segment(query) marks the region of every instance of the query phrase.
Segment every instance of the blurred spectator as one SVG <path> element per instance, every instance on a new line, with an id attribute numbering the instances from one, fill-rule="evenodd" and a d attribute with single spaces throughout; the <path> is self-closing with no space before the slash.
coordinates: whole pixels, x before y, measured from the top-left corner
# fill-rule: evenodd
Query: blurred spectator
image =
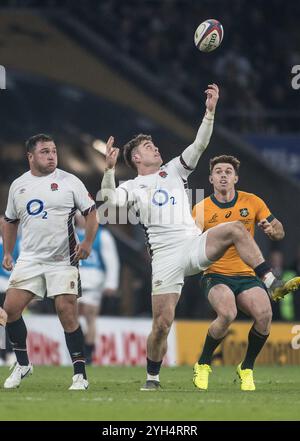
<path id="1" fill-rule="evenodd" d="M 92 355 L 95 347 L 96 331 L 96 320 L 101 308 L 101 304 L 106 299 L 113 300 L 115 307 L 118 303 L 119 269 L 119 259 L 115 242 L 113 237 L 109 231 L 101 226 L 99 228 L 94 241 L 91 253 L 88 259 L 80 261 L 80 273 L 82 292 L 82 297 L 78 299 L 79 307 L 79 314 L 83 316 L 86 320 L 85 343 L 86 364 L 92 363 Z M 85 218 L 78 214 L 76 216 L 77 234 L 80 242 L 83 241 L 85 234 L 84 225 L 85 227 Z M 110 313 L 115 313 L 119 312 L 115 309 Z"/>

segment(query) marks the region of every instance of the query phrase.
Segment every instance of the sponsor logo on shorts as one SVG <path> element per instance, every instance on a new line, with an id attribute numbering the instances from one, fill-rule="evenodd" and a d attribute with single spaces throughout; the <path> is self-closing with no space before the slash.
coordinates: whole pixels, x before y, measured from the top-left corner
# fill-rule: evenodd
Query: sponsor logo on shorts
<path id="1" fill-rule="evenodd" d="M 70 288 L 73 289 L 75 288 L 75 283 L 76 282 L 72 281 L 70 283 Z"/>
<path id="2" fill-rule="evenodd" d="M 247 217 L 249 214 L 249 212 L 247 208 L 244 208 L 240 209 L 240 215 L 243 217 Z"/>

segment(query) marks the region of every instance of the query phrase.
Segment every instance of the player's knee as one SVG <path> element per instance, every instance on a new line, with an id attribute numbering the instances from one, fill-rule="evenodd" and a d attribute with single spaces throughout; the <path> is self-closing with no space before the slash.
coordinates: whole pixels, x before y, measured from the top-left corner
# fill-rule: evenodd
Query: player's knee
<path id="1" fill-rule="evenodd" d="M 228 325 L 234 321 L 237 315 L 237 310 L 232 309 L 234 310 L 223 311 L 220 315 L 219 313 L 219 317 L 224 324 Z"/>
<path id="2" fill-rule="evenodd" d="M 244 235 L 247 230 L 245 228 L 242 222 L 238 221 L 233 221 L 231 227 L 231 234 L 235 237 L 239 237 L 240 235 Z"/>
<path id="3" fill-rule="evenodd" d="M 162 337 L 168 335 L 169 332 L 173 321 L 165 317 L 160 317 L 154 322 L 153 327 L 153 332 L 157 338 Z"/>
<path id="4" fill-rule="evenodd" d="M 5 311 L 7 315 L 7 322 L 9 323 L 13 322 L 17 320 L 21 317 L 23 310 L 23 309 L 16 305 L 8 304 L 4 303 L 4 307 L 3 308 Z"/>
<path id="5" fill-rule="evenodd" d="M 265 326 L 267 326 L 271 323 L 272 319 L 272 309 L 270 308 L 265 308 L 258 311 L 255 316 L 255 320 L 261 324 Z"/>

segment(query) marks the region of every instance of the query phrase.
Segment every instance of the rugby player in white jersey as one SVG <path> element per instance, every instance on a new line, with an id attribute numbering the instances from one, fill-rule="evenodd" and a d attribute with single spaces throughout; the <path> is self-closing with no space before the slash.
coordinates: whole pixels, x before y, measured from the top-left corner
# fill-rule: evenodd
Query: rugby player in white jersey
<path id="1" fill-rule="evenodd" d="M 14 181 L 10 187 L 3 231 L 4 252 L 3 267 L 7 270 L 13 270 L 9 280 L 9 284 L 3 309 L 7 312 L 7 331 L 16 355 L 17 362 L 11 374 L 4 383 L 4 388 L 15 388 L 19 386 L 22 379 L 32 373 L 32 366 L 29 362 L 26 345 L 27 330 L 22 317 L 23 310 L 34 297 L 42 298 L 46 295 L 53 298 L 58 316 L 65 332 L 66 343 L 73 363 L 74 373 L 70 390 L 87 390 L 88 384 L 85 371 L 84 344 L 82 331 L 78 321 L 77 304 L 77 297 L 80 292 L 80 281 L 78 269 L 78 261 L 89 256 L 98 226 L 96 218 L 95 204 L 84 185 L 77 177 L 57 168 L 57 150 L 52 137 L 40 133 L 28 139 L 26 146 L 30 169 Z M 85 239 L 78 244 L 74 231 L 74 215 L 78 208 L 86 218 Z M 22 241 L 20 254 L 15 267 L 12 256 L 19 223 L 22 229 Z"/>
<path id="2" fill-rule="evenodd" d="M 135 179 L 127 181 L 116 188 L 115 184 L 114 169 L 120 149 L 113 147 L 114 138 L 110 137 L 107 143 L 106 168 L 101 185 L 102 198 L 110 206 L 133 206 L 145 228 L 152 258 L 152 302 L 153 322 L 152 329 L 147 342 L 147 380 L 141 390 L 156 390 L 160 387 L 159 374 L 162 361 L 167 349 L 167 339 L 175 314 L 175 309 L 180 296 L 185 276 L 198 273 L 208 268 L 212 263 L 220 258 L 231 245 L 235 245 L 240 256 L 256 273 L 264 282 L 271 296 L 284 296 L 288 291 L 281 281 L 277 280 L 266 263 L 255 241 L 239 221 L 222 224 L 210 229 L 202 234 L 192 219 L 187 195 L 185 191 L 187 178 L 195 168 L 210 139 L 213 128 L 215 108 L 219 97 L 219 90 L 217 84 L 211 84 L 206 91 L 206 112 L 193 143 L 184 150 L 180 156 L 173 159 L 164 166 L 159 150 L 153 143 L 151 136 L 140 134 L 126 144 L 124 148 L 124 157 L 126 162 L 137 171 L 138 175 Z"/>

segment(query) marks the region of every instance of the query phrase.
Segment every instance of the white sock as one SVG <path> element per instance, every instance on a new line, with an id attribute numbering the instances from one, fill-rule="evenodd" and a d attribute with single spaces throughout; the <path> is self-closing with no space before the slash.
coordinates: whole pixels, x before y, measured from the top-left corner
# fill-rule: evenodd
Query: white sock
<path id="1" fill-rule="evenodd" d="M 267 288 L 271 288 L 269 287 L 271 286 L 273 282 L 276 278 L 272 272 L 271 271 L 269 272 L 264 276 L 263 281 Z"/>
<path id="2" fill-rule="evenodd" d="M 147 380 L 158 381 L 159 381 L 159 374 L 157 375 L 152 375 L 147 373 Z"/>

